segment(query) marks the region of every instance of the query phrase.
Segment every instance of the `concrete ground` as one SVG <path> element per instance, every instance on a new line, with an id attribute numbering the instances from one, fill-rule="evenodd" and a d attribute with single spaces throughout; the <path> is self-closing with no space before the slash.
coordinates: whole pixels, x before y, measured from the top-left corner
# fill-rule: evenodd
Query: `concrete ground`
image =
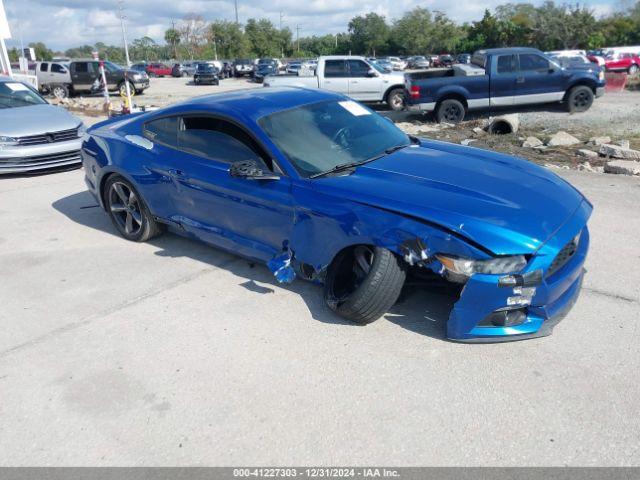
<path id="1" fill-rule="evenodd" d="M 546 338 L 505 344 L 475 345 L 451 343 L 442 338 L 450 299 L 441 294 L 414 290 L 382 320 L 362 328 L 334 316 L 323 304 L 320 288 L 298 280 L 289 286 L 278 285 L 266 268 L 175 235 L 166 235 L 144 245 L 122 240 L 84 187 L 82 170 L 42 176 L 0 179 L 0 465 L 371 465 L 640 465 L 640 388 L 639 383 L 640 257 L 638 252 L 640 179 L 565 171 L 561 172 L 593 201 L 592 243 L 583 295 L 569 316 Z"/>

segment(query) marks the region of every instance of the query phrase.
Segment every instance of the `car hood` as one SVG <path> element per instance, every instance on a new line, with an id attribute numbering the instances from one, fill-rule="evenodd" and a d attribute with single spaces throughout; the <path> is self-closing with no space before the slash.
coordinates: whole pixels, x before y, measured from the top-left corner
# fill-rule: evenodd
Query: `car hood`
<path id="1" fill-rule="evenodd" d="M 60 131 L 76 128 L 82 123 L 81 120 L 71 114 L 64 108 L 46 104 L 23 107 L 0 109 L 0 135 L 12 137 L 20 137 Z"/>
<path id="2" fill-rule="evenodd" d="M 324 177 L 313 182 L 316 188 L 352 201 L 430 222 L 471 240 L 497 255 L 530 254 L 539 249 L 576 211 L 585 199 L 574 187 L 548 170 L 526 161 L 489 151 L 438 142 L 428 141 L 419 146 L 409 147 L 357 168 L 351 175 Z"/>

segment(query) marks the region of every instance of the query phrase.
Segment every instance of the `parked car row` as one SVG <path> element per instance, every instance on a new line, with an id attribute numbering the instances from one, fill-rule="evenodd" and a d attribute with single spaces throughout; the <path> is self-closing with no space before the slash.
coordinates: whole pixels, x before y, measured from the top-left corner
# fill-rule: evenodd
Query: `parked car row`
<path id="1" fill-rule="evenodd" d="M 640 70 L 640 46 L 628 46 L 624 47 L 614 47 L 587 51 L 581 50 L 569 50 L 546 52 L 564 62 L 580 63 L 591 62 L 604 68 L 605 71 L 612 72 L 627 73 L 631 75 L 637 74 Z"/>
<path id="2" fill-rule="evenodd" d="M 391 71 L 418 70 L 422 70 L 430 68 L 443 68 L 450 67 L 454 64 L 459 63 L 465 64 L 470 62 L 471 54 L 460 54 L 455 57 L 448 54 L 442 54 L 440 55 L 424 55 L 393 57 L 371 57 L 367 58 L 368 61 L 374 63 L 386 70 Z"/>

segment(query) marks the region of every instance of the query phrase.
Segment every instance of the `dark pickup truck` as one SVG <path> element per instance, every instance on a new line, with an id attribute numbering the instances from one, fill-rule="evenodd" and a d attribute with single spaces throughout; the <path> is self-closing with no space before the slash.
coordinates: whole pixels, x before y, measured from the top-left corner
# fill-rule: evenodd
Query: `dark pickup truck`
<path id="1" fill-rule="evenodd" d="M 406 74 L 405 81 L 407 109 L 416 112 L 434 112 L 438 122 L 456 123 L 462 121 L 468 110 L 559 102 L 564 102 L 570 112 L 581 112 L 589 109 L 594 99 L 604 94 L 605 80 L 601 68 L 596 65 L 562 67 L 540 51 L 532 48 L 502 48 L 481 50 L 474 53 L 470 64 L 456 66 L 452 69 L 428 71 Z"/>

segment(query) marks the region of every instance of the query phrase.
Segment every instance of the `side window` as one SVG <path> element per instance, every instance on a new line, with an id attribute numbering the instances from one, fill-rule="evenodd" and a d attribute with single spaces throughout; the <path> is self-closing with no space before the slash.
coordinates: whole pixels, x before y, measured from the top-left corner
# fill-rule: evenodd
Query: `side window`
<path id="1" fill-rule="evenodd" d="M 347 77 L 348 75 L 346 64 L 345 60 L 326 60 L 325 63 L 325 78 Z"/>
<path id="2" fill-rule="evenodd" d="M 48 70 L 48 64 L 46 63 L 41 63 L 40 67 L 40 71 L 43 72 L 47 72 Z"/>
<path id="3" fill-rule="evenodd" d="M 350 60 L 348 61 L 350 73 L 350 77 L 367 77 L 368 72 L 371 68 L 366 63 L 359 60 Z"/>
<path id="4" fill-rule="evenodd" d="M 51 72 L 56 73 L 66 73 L 66 70 L 62 65 L 53 63 L 51 66 Z"/>
<path id="5" fill-rule="evenodd" d="M 242 160 L 255 160 L 265 165 L 270 169 L 272 168 L 271 162 L 266 155 L 261 154 L 261 150 L 259 146 L 244 130 L 230 122 L 220 119 L 209 117 L 183 117 L 178 132 L 178 148 L 192 154 L 218 161 L 230 163 Z"/>
<path id="6" fill-rule="evenodd" d="M 500 74 L 513 73 L 515 70 L 515 57 L 512 55 L 502 55 L 498 57 L 497 64 L 497 73 Z"/>
<path id="7" fill-rule="evenodd" d="M 538 55 L 534 54 L 519 54 L 520 64 L 520 71 L 532 71 L 547 72 L 550 67 L 548 60 Z"/>
<path id="8" fill-rule="evenodd" d="M 87 73 L 88 71 L 88 64 L 85 62 L 79 62 L 74 64 L 74 71 L 77 73 Z"/>
<path id="9" fill-rule="evenodd" d="M 144 126 L 144 136 L 155 142 L 161 143 L 174 148 L 178 146 L 177 136 L 178 134 L 179 117 L 167 117 L 149 122 Z"/>

